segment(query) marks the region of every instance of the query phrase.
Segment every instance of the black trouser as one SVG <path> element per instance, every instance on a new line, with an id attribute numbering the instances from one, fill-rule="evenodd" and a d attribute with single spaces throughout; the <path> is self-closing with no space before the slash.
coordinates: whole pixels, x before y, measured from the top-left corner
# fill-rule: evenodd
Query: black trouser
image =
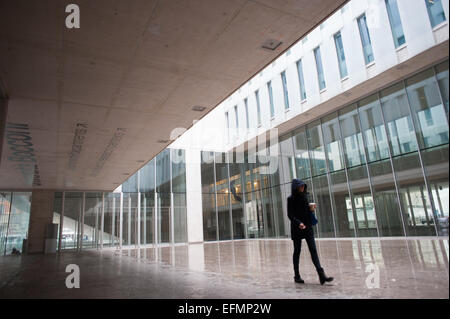
<path id="1" fill-rule="evenodd" d="M 314 235 L 312 234 L 305 236 L 305 239 L 307 243 L 313 263 L 317 271 L 321 271 L 321 267 L 315 243 Z M 299 271 L 299 262 L 301 250 L 301 246 L 302 238 L 295 238 L 297 239 L 293 239 L 294 247 L 293 261 L 295 276 L 299 277 L 300 276 Z"/>

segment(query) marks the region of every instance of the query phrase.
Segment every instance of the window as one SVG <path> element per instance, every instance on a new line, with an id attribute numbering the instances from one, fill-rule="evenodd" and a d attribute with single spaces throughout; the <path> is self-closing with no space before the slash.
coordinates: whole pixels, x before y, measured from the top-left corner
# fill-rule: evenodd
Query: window
<path id="1" fill-rule="evenodd" d="M 326 85 L 324 75 L 322 62 L 321 57 L 320 47 L 317 47 L 314 51 L 315 58 L 317 71 L 318 75 L 319 87 L 321 91 L 325 89 L 326 87 Z"/>
<path id="2" fill-rule="evenodd" d="M 246 117 L 246 126 L 248 130 L 250 128 L 249 119 L 248 104 L 248 100 L 246 97 L 244 100 L 245 107 Z"/>
<path id="3" fill-rule="evenodd" d="M 225 114 L 226 122 L 227 136 L 227 140 L 229 143 L 230 139 L 230 134 L 229 129 L 230 131 L 229 115 L 227 111 Z"/>
<path id="4" fill-rule="evenodd" d="M 270 80 L 267 84 L 269 96 L 270 108 L 270 113 L 272 119 L 275 115 L 274 105 L 273 98 L 273 94 L 271 81 Z"/>
<path id="5" fill-rule="evenodd" d="M 364 56 L 366 65 L 374 61 L 374 57 L 370 38 L 369 31 L 367 25 L 366 15 L 364 13 L 364 15 L 357 19 L 360 35 L 362 43 Z"/>
<path id="6" fill-rule="evenodd" d="M 341 79 L 346 77 L 348 74 L 346 63 L 345 55 L 343 46 L 342 37 L 340 32 L 338 32 L 334 37 L 336 49 L 338 60 L 340 73 Z"/>
<path id="7" fill-rule="evenodd" d="M 297 62 L 297 67 L 299 82 L 300 89 L 301 101 L 305 100 L 307 96 L 306 95 L 305 85 L 304 80 L 302 63 L 302 59 Z"/>
<path id="8" fill-rule="evenodd" d="M 259 90 L 255 91 L 255 96 L 257 108 L 257 115 L 258 125 L 261 125 L 261 114 L 260 105 Z"/>
<path id="9" fill-rule="evenodd" d="M 431 24 L 433 28 L 438 25 L 445 21 L 446 21 L 445 13 L 444 13 L 441 0 L 425 0 L 426 5 Z"/>
<path id="10" fill-rule="evenodd" d="M 404 44 L 406 42 L 402 27 L 402 25 L 398 8 L 397 1 L 398 0 L 385 0 L 385 2 L 387 10 L 391 28 L 395 46 L 397 48 Z"/>
<path id="11" fill-rule="evenodd" d="M 281 74 L 283 89 L 284 96 L 285 108 L 286 110 L 289 109 L 289 102 L 288 91 L 287 84 L 286 73 L 284 70 Z"/>
<path id="12" fill-rule="evenodd" d="M 235 119 L 236 129 L 236 133 L 238 136 L 239 130 L 239 123 L 238 112 L 238 108 L 236 104 L 234 107 Z"/>

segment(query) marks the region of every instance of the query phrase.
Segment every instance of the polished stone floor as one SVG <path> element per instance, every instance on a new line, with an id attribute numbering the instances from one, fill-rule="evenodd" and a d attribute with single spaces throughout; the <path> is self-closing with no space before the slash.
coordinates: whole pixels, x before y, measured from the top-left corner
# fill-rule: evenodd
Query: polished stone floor
<path id="1" fill-rule="evenodd" d="M 249 240 L 149 248 L 94 251 L 85 251 L 79 254 L 67 252 L 59 255 L 0 256 L 0 298 L 223 298 L 227 299 L 246 298 L 443 298 L 449 299 L 449 258 L 448 237 L 439 239 L 435 238 L 332 240 L 316 240 L 322 264 L 328 275 L 335 278 L 333 283 L 320 286 L 305 243 L 300 262 L 301 273 L 307 284 L 294 284 L 291 264 L 292 244 L 291 240 Z M 65 285 L 66 274 L 65 269 L 68 264 L 77 264 L 80 268 L 80 289 L 68 289 Z"/>

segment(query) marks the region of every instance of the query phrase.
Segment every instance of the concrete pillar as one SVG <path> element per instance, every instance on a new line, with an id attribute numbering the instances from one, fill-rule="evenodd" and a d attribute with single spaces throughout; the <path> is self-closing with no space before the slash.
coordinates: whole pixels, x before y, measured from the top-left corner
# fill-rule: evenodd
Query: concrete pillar
<path id="1" fill-rule="evenodd" d="M 201 154 L 199 150 L 186 149 L 186 179 L 187 211 L 187 223 L 188 243 L 194 243 L 203 242 L 204 239 L 203 234 L 203 219 L 202 204 L 201 181 Z"/>
<path id="2" fill-rule="evenodd" d="M 27 253 L 31 254 L 34 253 L 44 253 L 45 243 L 46 225 L 53 222 L 54 200 L 55 192 L 52 190 L 33 190 L 32 195 L 28 236 L 28 244 Z"/>

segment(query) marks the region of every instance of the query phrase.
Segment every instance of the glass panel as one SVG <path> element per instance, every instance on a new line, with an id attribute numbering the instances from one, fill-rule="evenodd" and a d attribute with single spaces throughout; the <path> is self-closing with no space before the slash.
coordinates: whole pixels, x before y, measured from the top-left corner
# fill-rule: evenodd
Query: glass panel
<path id="1" fill-rule="evenodd" d="M 334 37 L 337 54 L 340 73 L 341 78 L 343 78 L 347 77 L 348 73 L 347 69 L 346 62 L 345 54 L 343 45 L 341 33 L 339 31 Z"/>
<path id="2" fill-rule="evenodd" d="M 185 151 L 181 149 L 171 149 L 172 157 L 172 189 L 174 204 L 173 202 L 174 220 L 174 243 L 187 242 L 187 218 L 186 195 L 186 178 L 185 155 Z"/>
<path id="3" fill-rule="evenodd" d="M 272 119 L 275 115 L 275 111 L 274 107 L 273 94 L 271 81 L 270 80 L 267 84 L 269 97 L 270 108 L 270 112 Z"/>
<path id="4" fill-rule="evenodd" d="M 366 15 L 364 15 L 357 19 L 360 35 L 362 43 L 365 61 L 366 65 L 374 61 L 374 57 L 371 42 L 369 31 L 367 25 Z"/>
<path id="5" fill-rule="evenodd" d="M 351 205 L 348 208 L 348 204 L 350 201 L 350 197 L 348 188 L 347 179 L 345 171 L 341 171 L 330 174 L 331 189 L 333 198 L 333 202 L 335 215 L 337 237 L 355 237 L 354 224 L 354 220 Z"/>
<path id="6" fill-rule="evenodd" d="M 381 109 L 377 95 L 372 95 L 358 103 L 360 108 L 359 111 L 364 138 L 366 145 L 368 157 L 370 162 L 379 160 L 389 158 L 388 140 L 386 134 L 385 128 L 382 117 Z"/>
<path id="7" fill-rule="evenodd" d="M 217 231 L 215 189 L 214 164 L 214 152 L 202 152 L 201 176 L 202 190 L 202 201 L 203 219 L 203 223 L 204 241 L 213 241 L 217 240 Z"/>
<path id="8" fill-rule="evenodd" d="M 244 201 L 242 177 L 243 163 L 234 163 L 237 161 L 233 161 L 230 165 L 230 180 L 231 202 L 231 210 L 233 222 L 233 239 L 240 239 L 245 238 L 245 228 L 244 205 Z M 235 154 L 231 154 L 229 155 L 235 158 Z"/>
<path id="9" fill-rule="evenodd" d="M 326 88 L 326 84 L 325 80 L 324 73 L 321 56 L 320 47 L 317 47 L 314 51 L 315 58 L 317 71 L 318 75 L 319 86 L 320 90 L 322 90 Z"/>
<path id="10" fill-rule="evenodd" d="M 366 162 L 364 148 L 363 137 L 361 131 L 359 117 L 356 105 L 352 105 L 339 111 L 339 115 L 341 130 L 343 137 L 343 145 L 347 167 L 352 167 L 360 165 Z"/>
<path id="11" fill-rule="evenodd" d="M 119 233 L 116 227 L 118 219 L 119 221 L 120 215 L 119 217 L 120 212 L 119 208 L 120 202 L 120 193 L 105 193 L 104 223 L 103 245 L 107 247 L 110 246 L 114 246 L 118 245 L 119 241 Z"/>
<path id="12" fill-rule="evenodd" d="M 0 192 L 0 256 L 5 254 L 6 250 L 6 242 L 8 226 L 9 216 L 10 218 L 11 200 L 11 193 L 9 192 Z"/>
<path id="13" fill-rule="evenodd" d="M 419 143 L 421 148 L 427 148 L 447 143 L 449 143 L 449 134 L 446 113 L 441 101 L 438 87 L 434 76 L 434 72 L 430 69 L 415 76 L 406 81 L 407 91 L 415 123 Z"/>
<path id="14" fill-rule="evenodd" d="M 248 130 L 250 127 L 249 113 L 248 106 L 248 99 L 246 99 L 248 98 L 244 99 L 245 108 L 246 116 L 246 126 Z"/>
<path id="15" fill-rule="evenodd" d="M 288 90 L 287 83 L 286 74 L 287 73 L 283 72 L 281 74 L 283 89 L 284 99 L 285 105 L 285 109 L 289 109 L 289 101 Z"/>
<path id="16" fill-rule="evenodd" d="M 439 237 L 440 236 L 448 236 L 449 232 L 448 233 L 449 203 L 449 184 L 448 180 L 449 172 L 449 146 L 447 145 L 432 148 L 422 152 L 422 158 L 430 189 L 432 193 L 434 206 L 434 214 Z"/>
<path id="17" fill-rule="evenodd" d="M 216 178 L 217 200 L 218 219 L 219 227 L 219 240 L 227 240 L 231 239 L 231 232 L 230 205 L 230 201 L 228 173 L 228 165 L 226 162 L 226 157 L 224 153 L 216 153 Z"/>
<path id="18" fill-rule="evenodd" d="M 310 178 L 311 176 L 310 163 L 310 159 L 308 151 L 307 142 L 308 144 L 306 133 L 306 129 L 307 128 L 303 127 L 295 133 L 294 140 L 295 164 L 296 173 L 297 177 L 301 179 Z"/>
<path id="19" fill-rule="evenodd" d="M 12 201 L 10 214 L 8 224 L 5 254 L 9 255 L 14 248 L 21 252 L 23 247 L 23 240 L 28 237 L 28 229 L 30 216 L 31 196 L 31 192 L 24 193 L 14 192 L 12 194 Z"/>
<path id="20" fill-rule="evenodd" d="M 380 92 L 382 106 L 385 119 L 387 126 L 392 152 L 392 156 L 395 156 L 415 151 L 417 150 L 417 142 L 415 137 L 413 124 L 411 118 L 407 99 L 404 88 L 402 83 L 399 83 Z"/>
<path id="21" fill-rule="evenodd" d="M 377 213 L 378 225 L 380 233 L 380 236 L 386 237 L 391 236 L 404 236 L 403 226 L 401 218 L 400 205 L 398 201 L 397 193 L 395 188 L 394 177 L 392 171 L 390 160 L 384 160 L 379 162 L 369 164 L 370 173 L 372 178 L 375 208 Z"/>
<path id="22" fill-rule="evenodd" d="M 65 192 L 64 218 L 62 236 L 62 240 L 61 249 L 75 249 L 79 247 L 79 243 L 81 234 L 81 230 L 80 228 L 82 212 L 83 193 L 79 192 Z"/>
<path id="23" fill-rule="evenodd" d="M 395 47 L 397 48 L 402 45 L 406 42 L 402 27 L 402 25 L 398 8 L 397 1 L 398 0 L 385 0 L 387 10 L 391 28 L 393 36 Z"/>
<path id="24" fill-rule="evenodd" d="M 99 238 L 101 225 L 102 203 L 102 193 L 86 193 L 85 198 L 85 210 L 83 230 L 83 248 L 95 248 L 99 242 Z"/>
<path id="25" fill-rule="evenodd" d="M 145 193 L 141 193 L 141 244 L 146 245 L 144 244 L 149 244 L 154 243 L 154 227 L 155 205 L 155 195 L 154 191 L 149 191 Z"/>
<path id="26" fill-rule="evenodd" d="M 63 193 L 61 192 L 55 192 L 54 202 L 53 213 L 53 223 L 58 225 L 57 242 L 58 244 L 59 240 L 60 231 L 61 223 L 62 209 Z"/>
<path id="27" fill-rule="evenodd" d="M 333 225 L 332 207 L 329 190 L 327 176 L 323 175 L 318 177 L 313 178 L 314 194 L 314 200 L 317 205 L 316 216 L 318 220 L 318 228 L 319 236 L 323 238 L 331 238 L 335 237 L 334 224 Z M 310 192 L 311 185 L 307 185 Z"/>
<path id="28" fill-rule="evenodd" d="M 436 70 L 438 82 L 443 102 L 444 102 L 447 113 L 447 117 L 448 117 L 449 107 L 449 63 L 450 62 L 446 61 L 436 67 Z"/>
<path id="29" fill-rule="evenodd" d="M 446 19 L 441 0 L 425 0 L 426 5 L 431 24 L 433 28 L 438 25 L 445 21 L 446 21 Z"/>
<path id="30" fill-rule="evenodd" d="M 259 170 L 256 166 L 256 163 L 249 163 L 248 157 L 246 157 L 246 170 L 245 174 L 246 194 L 246 203 L 247 227 L 247 234 L 248 238 L 260 238 L 264 237 L 265 233 L 264 226 L 263 209 L 261 197 L 262 197 L 261 184 L 259 178 Z"/>
<path id="31" fill-rule="evenodd" d="M 280 159 L 283 167 L 282 174 L 282 178 L 281 183 L 285 184 L 290 183 L 292 179 L 297 178 L 297 173 L 295 167 L 295 158 L 294 154 L 292 136 L 286 136 L 281 138 L 280 145 Z"/>
<path id="32" fill-rule="evenodd" d="M 320 126 L 320 122 L 317 121 L 307 126 L 307 136 L 308 144 L 310 152 L 310 158 L 312 162 L 312 168 L 313 176 L 321 175 L 327 172 L 326 166 L 326 162 L 325 153 L 323 145 L 322 131 Z"/>
<path id="33" fill-rule="evenodd" d="M 342 158 L 341 145 L 341 140 L 339 124 L 337 114 L 338 113 L 334 113 L 322 119 L 323 138 L 328 158 L 329 171 L 332 172 L 344 169 Z"/>
<path id="34" fill-rule="evenodd" d="M 170 218 L 171 200 L 170 177 L 170 154 L 169 149 L 165 149 L 165 150 L 158 154 L 156 158 L 156 190 L 157 194 L 158 232 L 157 231 L 159 238 L 158 242 L 162 243 L 166 243 L 170 241 Z"/>
<path id="35" fill-rule="evenodd" d="M 257 108 L 257 115 L 258 125 L 261 125 L 262 121 L 261 123 L 261 113 L 260 104 L 259 91 L 255 91 L 255 97 Z"/>
<path id="36" fill-rule="evenodd" d="M 304 79 L 302 63 L 302 59 L 297 62 L 297 68 L 299 80 L 300 91 L 300 95 L 301 101 L 305 100 L 307 96 L 306 97 L 306 92 Z"/>
<path id="37" fill-rule="evenodd" d="M 348 175 L 353 201 L 355 212 L 356 223 L 350 223 L 350 228 L 356 227 L 358 237 L 378 237 L 377 228 L 377 222 L 374 207 L 374 203 L 370 188 L 366 165 L 363 166 L 355 167 L 348 170 Z M 352 203 L 347 201 L 347 214 L 350 215 L 351 211 Z"/>
<path id="38" fill-rule="evenodd" d="M 393 162 L 398 185 L 400 198 L 403 212 L 403 219 L 406 226 L 407 236 L 435 236 L 436 234 L 434 223 L 434 218 L 432 212 L 431 203 L 426 188 L 418 153 L 412 153 L 393 158 Z"/>

